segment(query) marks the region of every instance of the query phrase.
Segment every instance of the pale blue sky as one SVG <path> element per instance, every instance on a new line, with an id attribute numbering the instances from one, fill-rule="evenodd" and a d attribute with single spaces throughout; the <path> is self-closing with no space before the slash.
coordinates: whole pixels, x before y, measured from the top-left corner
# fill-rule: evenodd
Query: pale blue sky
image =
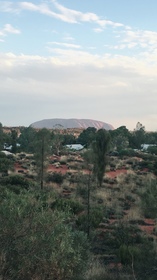
<path id="1" fill-rule="evenodd" d="M 111 123 L 115 128 L 125 124 L 128 129 L 134 129 L 138 120 L 149 130 L 157 130 L 157 21 L 156 17 L 157 5 L 157 0 L 89 0 L 67 0 L 15 1 L 0 1 L 0 95 L 1 99 L 0 106 L 0 122 L 4 125 L 29 125 L 35 121 L 50 118 L 88 118 Z"/>

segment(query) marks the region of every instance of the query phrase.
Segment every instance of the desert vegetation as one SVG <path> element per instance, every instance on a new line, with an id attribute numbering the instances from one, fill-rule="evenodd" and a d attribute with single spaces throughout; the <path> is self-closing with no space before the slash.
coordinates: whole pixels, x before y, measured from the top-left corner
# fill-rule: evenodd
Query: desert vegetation
<path id="1" fill-rule="evenodd" d="M 111 131 L 89 128 L 80 133 L 78 137 L 64 133 L 42 129 L 37 131 L 31 127 L 21 129 L 19 135 L 16 131 L 5 134 L 2 124 L 0 130 L 0 259 L 0 279 L 9 280 L 32 280 L 42 280 L 46 279 L 57 280 L 147 280 L 156 280 L 157 274 L 157 226 L 156 222 L 157 216 L 157 157 L 156 153 L 157 137 L 157 132 L 146 132 L 143 125 L 138 125 L 138 129 L 131 132 L 124 126 Z M 70 150 L 65 147 L 69 144 L 82 144 L 85 149 L 78 151 Z M 142 151 L 140 146 L 145 143 L 153 145 L 146 151 Z M 4 153 L 4 147 L 10 147 L 12 153 Z"/>

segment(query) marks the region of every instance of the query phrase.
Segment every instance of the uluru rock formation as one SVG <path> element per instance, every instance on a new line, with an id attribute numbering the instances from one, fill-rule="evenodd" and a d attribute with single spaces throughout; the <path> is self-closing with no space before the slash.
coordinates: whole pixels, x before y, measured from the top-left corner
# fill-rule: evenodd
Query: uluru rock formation
<path id="1" fill-rule="evenodd" d="M 77 118 L 69 119 L 58 118 L 54 118 L 52 119 L 46 119 L 35 122 L 30 125 L 31 126 L 35 128 L 42 129 L 40 128 L 54 129 L 58 128 L 60 129 L 77 128 L 81 128 L 86 129 L 89 127 L 96 127 L 94 128 L 99 129 L 103 128 L 107 130 L 112 130 L 114 129 L 112 125 L 104 122 L 90 119 L 75 119 Z"/>

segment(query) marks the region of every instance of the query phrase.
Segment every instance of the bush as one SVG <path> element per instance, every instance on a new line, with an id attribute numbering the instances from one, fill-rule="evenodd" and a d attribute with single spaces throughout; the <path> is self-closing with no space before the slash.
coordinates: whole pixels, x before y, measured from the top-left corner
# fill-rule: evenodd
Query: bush
<path id="1" fill-rule="evenodd" d="M 76 194 L 81 196 L 83 199 L 87 199 L 88 195 L 88 190 L 87 186 L 84 186 L 80 185 L 78 186 L 77 186 L 76 190 Z"/>
<path id="2" fill-rule="evenodd" d="M 22 176 L 18 175 L 13 175 L 9 176 L 1 178 L 0 183 L 1 185 L 7 187 L 5 188 L 9 189 L 18 194 L 19 193 L 23 190 L 27 190 L 31 188 L 34 184 L 29 180 L 28 180 Z"/>
<path id="3" fill-rule="evenodd" d="M 119 154 L 120 157 L 125 156 L 133 157 L 138 155 L 139 154 L 135 151 L 133 150 L 135 149 L 124 149 L 120 151 Z"/>
<path id="4" fill-rule="evenodd" d="M 46 180 L 47 183 L 52 182 L 59 184 L 62 184 L 65 176 L 60 173 L 62 172 L 55 172 L 51 174 L 48 174 Z"/>
<path id="5" fill-rule="evenodd" d="M 90 228 L 92 229 L 97 228 L 102 221 L 103 220 L 104 212 L 104 208 L 102 206 L 98 206 L 96 207 L 92 207 L 90 211 L 89 218 Z M 88 220 L 88 216 L 87 212 L 84 213 L 78 216 L 78 218 L 76 222 L 77 225 L 80 229 L 85 231 L 86 233 L 88 224 L 87 222 Z"/>
<path id="6" fill-rule="evenodd" d="M 157 146 L 152 146 L 148 147 L 147 151 L 152 154 L 157 155 Z"/>
<path id="7" fill-rule="evenodd" d="M 121 246 L 126 245 L 127 247 L 129 246 L 133 246 L 142 242 L 142 238 L 141 237 L 139 228 L 137 226 L 128 224 L 128 223 L 121 221 L 114 229 L 116 230 L 113 232 L 114 238 L 114 244 L 117 248 L 118 250 Z"/>
<path id="8" fill-rule="evenodd" d="M 140 194 L 141 198 L 141 207 L 144 214 L 146 218 L 157 218 L 157 182 L 156 180 L 152 180 L 151 182 L 146 184 L 144 192 Z"/>
<path id="9" fill-rule="evenodd" d="M 35 200 L 33 194 L 18 195 L 8 192 L 4 200 L 2 201 L 0 211 L 0 277 L 9 280 L 32 280 L 39 279 L 45 280 L 50 279 L 65 280 L 76 279 L 77 275 L 81 275 L 86 268 L 88 257 L 88 242 L 84 233 L 72 229 L 69 224 L 69 214 L 67 213 L 56 210 L 52 211 L 48 208 L 42 208 L 40 202 Z"/>
<path id="10" fill-rule="evenodd" d="M 52 210 L 53 209 L 56 209 L 61 211 L 65 211 L 67 210 L 71 212 L 72 214 L 76 214 L 80 213 L 84 209 L 83 205 L 78 202 L 78 201 L 70 199 L 68 200 L 63 198 L 59 198 L 55 200 L 51 205 Z"/>
<path id="11" fill-rule="evenodd" d="M 127 264 L 131 265 L 132 261 L 138 258 L 140 254 L 140 251 L 138 247 L 132 246 L 128 246 L 124 244 L 122 245 L 121 245 L 118 252 L 119 254 L 120 262 L 124 265 L 129 265 Z"/>

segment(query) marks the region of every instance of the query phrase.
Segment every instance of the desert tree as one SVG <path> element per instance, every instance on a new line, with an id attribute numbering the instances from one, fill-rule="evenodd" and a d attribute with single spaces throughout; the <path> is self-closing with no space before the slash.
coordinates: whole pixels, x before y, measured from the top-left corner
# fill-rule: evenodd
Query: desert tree
<path id="1" fill-rule="evenodd" d="M 77 139 L 77 143 L 81 144 L 87 147 L 89 147 L 94 139 L 95 139 L 96 132 L 96 128 L 92 127 L 88 127 L 88 128 L 82 131 Z"/>
<path id="2" fill-rule="evenodd" d="M 95 141 L 94 140 L 92 145 L 93 153 L 93 157 L 94 163 L 93 161 L 94 167 L 94 175 L 96 176 L 97 182 L 99 187 L 101 187 L 105 170 L 107 163 L 107 153 L 109 148 L 110 140 L 110 136 L 109 132 L 104 129 L 99 129 L 96 134 Z"/>
<path id="3" fill-rule="evenodd" d="M 93 164 L 94 156 L 93 151 L 90 147 L 89 149 L 85 151 L 82 155 L 86 164 L 87 168 L 89 172 L 87 175 L 86 179 L 86 183 L 85 184 L 87 187 L 87 225 L 87 234 L 88 238 L 90 235 L 91 223 L 90 219 L 91 211 L 91 193 L 93 178 Z"/>
<path id="4" fill-rule="evenodd" d="M 20 145 L 20 147 L 23 152 L 32 153 L 34 152 L 34 141 L 36 137 L 36 133 L 37 133 L 35 129 L 32 127 L 31 126 L 27 127 L 21 128 L 21 133 L 19 137 L 18 141 Z"/>
<path id="5" fill-rule="evenodd" d="M 64 138 L 63 135 L 58 132 L 59 133 L 53 134 L 52 135 L 52 144 L 51 148 L 53 153 L 59 156 L 63 148 L 63 142 Z"/>
<path id="6" fill-rule="evenodd" d="M 0 152 L 3 148 L 3 143 L 4 145 L 3 140 L 3 130 L 1 122 L 0 124 Z"/>
<path id="7" fill-rule="evenodd" d="M 133 132 L 130 138 L 130 145 L 134 148 L 141 149 L 141 145 L 145 143 L 146 136 L 145 127 L 146 126 L 143 126 L 139 121 L 136 125 L 136 127 Z"/>
<path id="8" fill-rule="evenodd" d="M 11 132 L 11 143 L 12 147 L 11 151 L 14 153 L 18 152 L 17 151 L 17 143 L 18 135 L 16 130 L 14 129 L 12 129 Z"/>
<path id="9" fill-rule="evenodd" d="M 127 126 L 120 126 L 120 127 L 114 130 L 110 130 L 110 132 L 109 132 L 111 136 L 111 149 L 115 150 L 120 151 L 128 147 L 129 145 L 130 132 L 129 131 L 126 127 Z"/>
<path id="10" fill-rule="evenodd" d="M 35 148 L 34 147 L 35 151 L 34 156 L 35 156 L 37 171 L 38 177 L 40 181 L 40 185 L 41 189 L 43 189 L 44 183 L 44 179 L 47 166 L 48 163 L 47 158 L 50 152 L 51 144 L 51 137 L 50 131 L 44 128 L 40 130 L 39 130 L 36 135 Z"/>

